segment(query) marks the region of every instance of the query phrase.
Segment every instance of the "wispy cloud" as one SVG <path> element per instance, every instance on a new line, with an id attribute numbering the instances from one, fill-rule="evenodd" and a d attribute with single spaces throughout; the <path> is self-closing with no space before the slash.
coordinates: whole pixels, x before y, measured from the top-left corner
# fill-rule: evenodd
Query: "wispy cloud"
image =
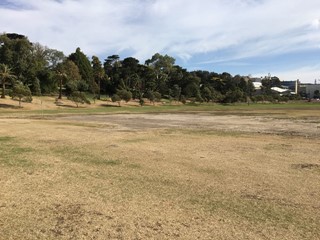
<path id="1" fill-rule="evenodd" d="M 106 56 L 116 53 L 123 55 L 131 55 L 143 60 L 150 57 L 156 52 L 166 53 L 189 63 L 194 61 L 194 56 L 204 54 L 208 57 L 202 62 L 233 62 L 243 59 L 266 55 L 278 55 L 290 52 L 299 52 L 312 49 L 318 49 L 320 45 L 320 2 L 316 0 L 232 0 L 228 1 L 220 0 L 121 0 L 117 1 L 109 0 L 5 0 L 0 5 L 0 30 L 8 32 L 18 32 L 26 35 L 33 41 L 38 41 L 53 48 L 61 49 L 67 54 L 73 52 L 78 45 L 88 55 Z"/>

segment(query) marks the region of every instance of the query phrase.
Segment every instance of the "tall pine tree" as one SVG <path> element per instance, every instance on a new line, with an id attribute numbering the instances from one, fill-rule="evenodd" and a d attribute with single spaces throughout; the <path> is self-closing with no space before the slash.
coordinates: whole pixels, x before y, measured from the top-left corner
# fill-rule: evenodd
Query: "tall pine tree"
<path id="1" fill-rule="evenodd" d="M 79 47 L 76 50 L 76 52 L 71 54 L 68 58 L 68 59 L 72 61 L 78 66 L 80 74 L 82 78 L 89 86 L 91 91 L 93 90 L 94 86 L 93 70 L 90 62 L 86 55 L 81 51 Z"/>

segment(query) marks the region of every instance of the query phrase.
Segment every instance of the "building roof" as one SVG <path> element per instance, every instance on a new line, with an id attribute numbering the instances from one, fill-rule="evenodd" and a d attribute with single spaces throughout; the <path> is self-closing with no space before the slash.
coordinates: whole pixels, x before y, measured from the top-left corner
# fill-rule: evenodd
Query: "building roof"
<path id="1" fill-rule="evenodd" d="M 290 90 L 289 89 L 285 89 L 277 87 L 273 87 L 270 89 L 276 92 L 281 93 L 290 92 Z"/>
<path id="2" fill-rule="evenodd" d="M 253 85 L 256 90 L 257 90 L 261 89 L 262 85 L 262 83 L 260 82 L 252 82 Z"/>

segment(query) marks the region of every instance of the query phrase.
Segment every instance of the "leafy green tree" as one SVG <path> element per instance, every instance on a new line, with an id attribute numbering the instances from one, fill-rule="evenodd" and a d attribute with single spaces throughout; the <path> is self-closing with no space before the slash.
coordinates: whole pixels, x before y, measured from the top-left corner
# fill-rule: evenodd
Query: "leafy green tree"
<path id="1" fill-rule="evenodd" d="M 104 63 L 104 68 L 105 72 L 109 79 L 108 84 L 107 85 L 108 89 L 106 89 L 106 93 L 113 94 L 115 94 L 119 88 L 120 83 L 121 79 L 121 64 L 120 57 L 117 55 L 111 55 L 113 56 L 108 56 Z"/>
<path id="2" fill-rule="evenodd" d="M 123 79 L 125 79 L 129 78 L 134 74 L 138 73 L 139 69 L 139 60 L 136 59 L 132 57 L 128 57 L 121 61 L 121 75 Z M 131 87 L 129 83 L 128 85 Z"/>
<path id="3" fill-rule="evenodd" d="M 87 56 L 81 51 L 79 47 L 76 50 L 76 52 L 69 55 L 68 59 L 74 62 L 77 66 L 82 79 L 90 86 L 90 89 L 92 89 L 93 81 L 94 81 L 93 74 L 93 70 L 90 62 Z"/>
<path id="4" fill-rule="evenodd" d="M 255 89 L 255 88 L 251 80 L 250 79 L 247 83 L 247 96 L 251 98 L 256 90 Z"/>
<path id="5" fill-rule="evenodd" d="M 186 79 L 187 73 L 186 69 L 181 68 L 180 66 L 174 65 L 172 69 L 171 68 L 170 76 L 167 83 L 169 88 L 170 89 L 174 88 L 175 85 L 180 87 L 181 89 L 184 84 L 184 80 Z"/>
<path id="6" fill-rule="evenodd" d="M 105 60 L 104 66 L 105 70 L 107 70 L 113 67 L 119 67 L 117 68 L 121 67 L 121 64 L 119 55 L 110 55 L 112 56 L 108 56 Z M 107 73 L 108 75 L 108 70 Z"/>
<path id="7" fill-rule="evenodd" d="M 233 103 L 241 101 L 245 101 L 246 99 L 245 100 L 245 95 L 243 91 L 239 88 L 234 89 L 236 90 L 230 90 L 226 92 L 228 93 L 226 93 L 224 101 L 228 103 Z"/>
<path id="8" fill-rule="evenodd" d="M 120 88 L 122 88 L 130 91 L 134 93 L 133 95 L 135 99 L 138 96 L 142 90 L 141 79 L 139 75 L 139 74 L 141 67 L 138 60 L 132 57 L 128 57 L 121 61 L 120 75 L 121 79 L 121 83 Z"/>
<path id="9" fill-rule="evenodd" d="M 33 69 L 33 65 L 34 63 L 32 57 L 32 43 L 25 36 L 17 34 L 4 34 L 0 36 L 0 62 L 5 64 L 9 66 L 12 70 L 13 74 L 16 75 L 18 80 L 23 82 L 23 83 L 27 82 L 30 71 Z"/>
<path id="10" fill-rule="evenodd" d="M 129 88 L 133 95 L 133 99 L 140 98 L 140 97 L 144 90 L 144 86 L 142 82 L 142 80 L 138 73 L 137 73 L 130 75 L 130 81 L 129 79 L 130 84 L 130 88 Z"/>
<path id="11" fill-rule="evenodd" d="M 38 43 L 33 43 L 31 47 L 30 55 L 29 60 L 29 65 L 27 69 L 24 73 L 23 78 L 20 79 L 22 80 L 24 84 L 29 86 L 32 93 L 37 96 L 41 95 L 41 90 L 40 81 L 38 77 L 40 72 L 47 67 L 47 62 L 45 58 L 45 49 L 47 48 Z"/>
<path id="12" fill-rule="evenodd" d="M 49 90 L 48 85 L 43 87 L 41 86 L 43 81 L 45 85 L 51 81 L 50 85 L 53 86 L 57 84 L 51 74 L 44 74 L 44 72 L 48 72 L 55 68 L 57 64 L 63 60 L 64 56 L 62 52 L 50 49 L 38 43 L 31 43 L 26 36 L 15 34 L 4 34 L 0 36 L 0 62 L 8 65 L 16 76 L 18 80 L 29 86 L 33 94 L 40 95 L 43 89 Z M 49 80 L 45 78 L 49 76 Z M 53 87 L 53 91 L 57 89 Z"/>
<path id="13" fill-rule="evenodd" d="M 45 48 L 45 52 L 44 53 L 46 61 L 46 64 L 49 69 L 53 69 L 57 67 L 57 65 L 63 62 L 66 58 L 63 52 L 55 49 Z"/>
<path id="14" fill-rule="evenodd" d="M 78 109 L 79 104 L 85 104 L 83 103 L 90 104 L 90 102 L 87 98 L 85 94 L 85 93 L 79 91 L 75 91 L 71 93 L 68 97 L 68 99 L 72 101 L 76 104 L 76 105 Z"/>
<path id="15" fill-rule="evenodd" d="M 263 94 L 272 96 L 273 94 L 272 90 L 270 89 L 273 87 L 281 87 L 281 82 L 279 78 L 275 76 L 273 78 L 269 73 L 269 76 L 264 77 L 261 81 L 262 85 L 262 89 L 261 89 Z"/>
<path id="16" fill-rule="evenodd" d="M 92 92 L 93 92 L 97 99 L 100 99 L 101 89 L 101 82 L 104 81 L 105 77 L 106 77 L 105 72 L 100 61 L 98 57 L 94 56 L 92 58 L 92 65 L 94 81 L 92 88 Z"/>
<path id="17" fill-rule="evenodd" d="M 167 55 L 164 56 L 158 53 L 157 53 L 153 55 L 151 59 L 146 60 L 145 64 L 154 71 L 155 74 L 156 86 L 155 90 L 159 91 L 162 95 L 168 94 L 168 88 L 167 81 L 168 81 L 174 65 L 175 61 L 175 59 Z"/>
<path id="18" fill-rule="evenodd" d="M 30 90 L 28 86 L 24 85 L 20 82 L 19 82 L 14 85 L 14 86 L 11 93 L 11 96 L 14 100 L 14 98 L 18 98 L 19 102 L 19 106 L 21 107 L 21 103 L 22 99 L 26 99 L 26 101 L 31 102 L 32 100 L 32 95 Z"/>
<path id="19" fill-rule="evenodd" d="M 180 99 L 183 104 L 186 104 L 187 100 L 185 96 L 183 95 L 182 94 Z"/>
<path id="20" fill-rule="evenodd" d="M 121 90 L 117 91 L 117 95 L 123 100 L 126 102 L 129 102 L 132 98 L 132 93 L 129 91 L 122 89 L 124 90 Z"/>
<path id="21" fill-rule="evenodd" d="M 56 78 L 55 77 L 55 72 L 52 70 L 48 68 L 46 68 L 44 69 L 38 73 L 38 78 L 40 83 L 41 93 L 44 94 L 49 94 L 56 93 L 58 89 L 58 82 Z"/>
<path id="22" fill-rule="evenodd" d="M 118 102 L 119 107 L 121 103 L 121 99 L 119 95 L 115 94 L 111 97 L 112 102 Z"/>
<path id="23" fill-rule="evenodd" d="M 209 87 L 204 87 L 201 91 L 201 95 L 204 100 L 204 101 L 209 102 L 212 100 L 212 93 Z"/>
<path id="24" fill-rule="evenodd" d="M 59 85 L 58 83 L 59 87 L 59 94 L 58 99 L 62 99 L 62 90 L 63 84 L 66 80 L 67 79 L 67 75 L 65 70 L 62 64 L 61 64 L 57 66 L 56 71 L 56 78 L 58 79 Z"/>
<path id="25" fill-rule="evenodd" d="M 33 76 L 29 78 L 31 83 L 32 91 L 33 95 L 38 96 L 42 95 L 41 94 L 41 90 L 40 81 L 38 77 L 37 76 Z"/>
<path id="26" fill-rule="evenodd" d="M 145 105 L 143 104 L 145 103 L 143 98 L 141 97 L 139 100 L 140 107 L 141 106 Z"/>
<path id="27" fill-rule="evenodd" d="M 15 78 L 16 80 L 16 76 L 12 73 L 11 68 L 10 68 L 5 64 L 0 64 L 0 78 L 2 85 L 2 91 L 1 98 L 5 98 L 5 87 L 9 80 L 10 81 L 12 82 Z"/>
<path id="28" fill-rule="evenodd" d="M 315 99 L 319 99 L 320 97 L 320 91 L 319 90 L 315 90 L 314 93 L 314 97 Z"/>
<path id="29" fill-rule="evenodd" d="M 181 91 L 182 91 L 181 87 L 177 84 L 176 84 L 174 85 L 173 85 L 172 89 L 171 93 L 172 91 L 172 96 L 175 101 L 179 101 L 181 96 Z"/>
<path id="30" fill-rule="evenodd" d="M 77 90 L 81 91 L 79 92 L 84 92 L 88 91 L 89 87 L 87 83 L 85 81 L 81 80 L 77 82 Z"/>
<path id="31" fill-rule="evenodd" d="M 186 74 L 183 85 L 181 86 L 182 88 L 182 93 L 187 99 L 192 98 L 195 100 L 200 101 L 202 100 L 200 91 L 200 87 L 201 79 L 194 73 L 189 73 L 187 74 Z"/>
<path id="32" fill-rule="evenodd" d="M 139 88 L 141 92 L 154 91 L 156 91 L 157 84 L 156 83 L 156 74 L 154 70 L 147 66 L 142 65 L 140 68 L 139 77 L 140 75 L 140 83 Z"/>
<path id="33" fill-rule="evenodd" d="M 222 102 L 225 98 L 225 96 L 218 91 L 214 89 L 211 90 L 212 100 L 214 102 Z"/>
<path id="34" fill-rule="evenodd" d="M 82 79 L 80 74 L 79 69 L 75 63 L 74 62 L 67 59 L 62 63 L 58 64 L 55 70 L 56 74 L 56 78 L 58 79 L 59 83 L 59 95 L 58 99 L 62 99 L 62 91 L 63 85 L 69 86 L 67 88 L 67 93 L 69 94 L 74 91 L 78 90 L 78 84 Z"/>
<path id="35" fill-rule="evenodd" d="M 147 99 L 151 102 L 149 103 L 153 103 L 154 105 L 155 97 L 155 96 L 153 92 L 152 91 L 148 91 L 146 95 Z"/>
<path id="36" fill-rule="evenodd" d="M 27 80 L 25 81 L 31 88 L 32 93 L 35 95 L 39 95 L 43 93 L 55 93 L 57 89 L 57 82 L 53 75 L 54 75 L 54 71 L 58 64 L 62 63 L 65 59 L 63 52 L 43 46 L 39 43 L 33 43 L 31 51 L 31 59 L 30 66 L 26 72 L 26 76 Z"/>
<path id="37" fill-rule="evenodd" d="M 161 93 L 157 92 L 153 92 L 155 99 L 156 102 L 160 102 L 161 100 Z"/>

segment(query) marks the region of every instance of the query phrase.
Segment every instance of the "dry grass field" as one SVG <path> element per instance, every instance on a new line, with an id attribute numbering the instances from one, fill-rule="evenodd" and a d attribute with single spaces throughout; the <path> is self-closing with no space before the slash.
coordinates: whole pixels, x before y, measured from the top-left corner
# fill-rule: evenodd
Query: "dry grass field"
<path id="1" fill-rule="evenodd" d="M 0 110 L 5 112 L 0 118 L 0 239 L 282 239 L 320 239 L 320 163 L 319 152 L 320 120 L 317 114 L 309 119 L 304 112 L 294 111 L 294 117 L 277 117 L 266 114 L 224 114 L 220 112 L 190 113 L 70 115 L 41 118 L 12 116 L 8 117 L 4 109 Z"/>

